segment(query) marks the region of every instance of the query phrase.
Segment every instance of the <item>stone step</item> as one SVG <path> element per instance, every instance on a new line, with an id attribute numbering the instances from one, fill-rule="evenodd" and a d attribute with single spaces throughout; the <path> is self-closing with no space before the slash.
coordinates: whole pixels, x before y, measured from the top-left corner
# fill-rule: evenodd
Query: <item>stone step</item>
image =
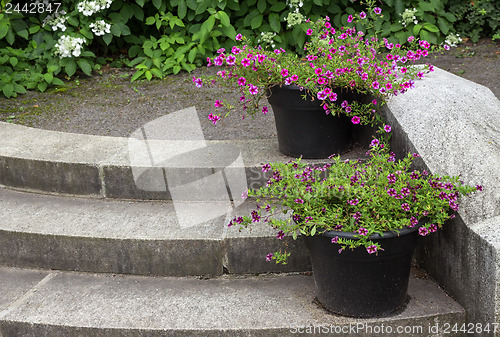
<path id="1" fill-rule="evenodd" d="M 233 140 L 204 140 L 201 129 L 190 130 L 189 125 L 199 123 L 196 111 L 193 107 L 167 115 L 144 126 L 128 138 L 98 136 L 49 131 L 0 122 L 0 185 L 21 189 L 66 194 L 131 199 L 163 199 L 190 200 L 198 195 L 204 200 L 237 199 L 247 187 L 255 188 L 263 185 L 267 179 L 260 169 L 263 163 L 292 159 L 279 153 L 277 139 Z M 343 156 L 347 158 L 358 158 L 364 156 L 364 149 L 357 146 Z M 325 161 L 311 159 L 310 163 L 320 163 Z"/>
<path id="2" fill-rule="evenodd" d="M 465 311 L 432 281 L 412 274 L 409 286 L 409 300 L 405 308 L 389 317 L 369 319 L 348 318 L 327 312 L 316 302 L 313 277 L 299 274 L 275 274 L 255 276 L 224 276 L 211 279 L 129 276 L 105 274 L 93 274 L 21 269 L 0 267 L 0 337 L 31 337 L 48 336 L 52 337 L 83 336 L 129 337 L 188 336 L 291 336 L 295 335 L 374 336 L 450 336 L 442 329 L 465 322 Z"/>
<path id="3" fill-rule="evenodd" d="M 276 234 L 267 226 L 257 226 L 250 230 L 239 231 L 235 227 L 227 228 L 227 224 L 234 216 L 248 214 L 254 203 L 249 199 L 235 208 L 234 203 L 214 202 L 133 201 L 45 195 L 0 189 L 0 265 L 22 267 L 94 272 L 173 276 L 198 275 L 220 275 L 224 273 L 251 273 L 301 271 L 310 270 L 309 259 L 302 242 L 286 239 L 285 243 L 295 251 L 289 264 L 283 266 L 264 261 L 266 255 L 279 249 L 283 242 L 275 238 Z"/>

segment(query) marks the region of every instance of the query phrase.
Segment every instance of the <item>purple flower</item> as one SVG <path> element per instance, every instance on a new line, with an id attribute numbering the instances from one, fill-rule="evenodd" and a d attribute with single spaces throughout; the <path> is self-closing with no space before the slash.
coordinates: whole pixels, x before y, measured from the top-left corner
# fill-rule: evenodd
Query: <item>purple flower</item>
<path id="1" fill-rule="evenodd" d="M 405 188 L 407 187 L 401 189 L 401 193 L 403 196 L 407 196 L 411 193 L 410 192 L 409 188 Z"/>
<path id="2" fill-rule="evenodd" d="M 424 227 L 420 227 L 419 230 L 419 235 L 424 236 L 425 236 L 429 233 L 428 229 Z"/>
<path id="3" fill-rule="evenodd" d="M 249 93 L 253 95 L 256 95 L 258 93 L 258 89 L 257 87 L 253 85 L 249 85 Z"/>
<path id="4" fill-rule="evenodd" d="M 193 82 L 195 83 L 196 87 L 197 87 L 199 88 L 203 86 L 203 82 L 201 78 L 193 78 Z"/>
<path id="5" fill-rule="evenodd" d="M 366 14 L 365 12 L 361 12 L 359 15 L 359 16 L 361 19 L 365 19 L 367 15 Z"/>
<path id="6" fill-rule="evenodd" d="M 339 237 L 337 236 L 331 239 L 331 243 L 335 243 L 334 244 L 338 243 Z"/>
<path id="7" fill-rule="evenodd" d="M 263 114 L 267 114 L 268 110 L 268 109 L 265 105 L 262 109 L 262 112 Z"/>
<path id="8" fill-rule="evenodd" d="M 219 107 L 223 106 L 223 102 L 219 100 L 216 100 L 214 104 L 215 107 Z"/>
<path id="9" fill-rule="evenodd" d="M 413 180 L 415 180 L 419 178 L 419 173 L 417 171 L 413 171 L 410 175 L 410 178 Z"/>
<path id="10" fill-rule="evenodd" d="M 358 229 L 358 233 L 361 235 L 366 236 L 368 234 L 368 230 L 362 227 Z"/>
<path id="11" fill-rule="evenodd" d="M 233 55 L 229 55 L 226 59 L 226 63 L 231 66 L 235 64 L 236 57 Z"/>
<path id="12" fill-rule="evenodd" d="M 410 219 L 411 225 L 412 227 L 416 225 L 417 223 L 418 225 L 418 221 L 417 218 L 412 216 Z"/>
<path id="13" fill-rule="evenodd" d="M 263 165 L 262 170 L 263 172 L 267 172 L 271 170 L 271 166 L 268 162 L 267 164 Z"/>
<path id="14" fill-rule="evenodd" d="M 401 206 L 401 208 L 405 211 L 409 211 L 410 209 L 410 207 L 408 203 L 403 203 Z"/>
<path id="15" fill-rule="evenodd" d="M 379 140 L 375 138 L 375 139 L 372 140 L 370 144 L 371 147 L 373 147 L 380 144 L 380 141 Z"/>
<path id="16" fill-rule="evenodd" d="M 298 198 L 294 200 L 296 202 L 294 203 L 303 204 L 304 202 L 304 200 L 299 198 Z"/>
<path id="17" fill-rule="evenodd" d="M 481 185 L 476 185 L 476 190 L 479 191 L 483 191 L 483 186 Z"/>
<path id="18" fill-rule="evenodd" d="M 235 38 L 237 40 L 235 41 L 239 41 L 242 40 L 242 36 L 243 38 L 242 34 L 237 34 Z"/>
<path id="19" fill-rule="evenodd" d="M 281 74 L 283 77 L 287 77 L 288 75 L 289 74 L 287 69 L 283 69 L 281 72 Z"/>
<path id="20" fill-rule="evenodd" d="M 271 261 L 273 259 L 273 255 L 274 254 L 271 253 L 267 254 L 266 259 L 267 262 Z"/>
<path id="21" fill-rule="evenodd" d="M 367 252 L 370 254 L 376 253 L 377 251 L 377 246 L 373 245 L 371 245 L 367 247 Z"/>
<path id="22" fill-rule="evenodd" d="M 349 15 L 347 21 L 349 23 L 353 21 L 353 16 L 351 15 Z"/>
<path id="23" fill-rule="evenodd" d="M 211 113 L 208 115 L 208 119 L 212 121 L 214 125 L 220 120 L 220 117 Z"/>
<path id="24" fill-rule="evenodd" d="M 351 122 L 354 124 L 359 124 L 360 122 L 360 117 L 356 116 L 354 116 L 353 118 L 352 116 Z"/>
<path id="25" fill-rule="evenodd" d="M 320 100 L 324 100 L 326 99 L 328 95 L 323 91 L 321 91 L 317 93 L 317 98 Z"/>
<path id="26" fill-rule="evenodd" d="M 379 87 L 380 86 L 378 81 L 374 81 L 373 83 L 372 81 L 372 88 L 374 89 L 378 89 Z"/>
<path id="27" fill-rule="evenodd" d="M 358 204 L 359 202 L 359 200 L 357 199 L 351 199 L 353 200 L 348 200 L 348 202 L 349 204 L 354 206 Z"/>
<path id="28" fill-rule="evenodd" d="M 387 191 L 387 193 L 388 195 L 393 197 L 397 195 L 397 193 L 395 189 L 393 188 L 389 188 Z"/>
<path id="29" fill-rule="evenodd" d="M 258 212 L 254 210 L 254 212 L 253 210 L 251 214 L 252 218 L 252 222 L 259 222 L 261 218 Z"/>
<path id="30" fill-rule="evenodd" d="M 387 177 L 388 180 L 391 184 L 396 182 L 396 176 L 393 174 L 389 174 Z"/>
<path id="31" fill-rule="evenodd" d="M 361 214 L 359 211 L 357 212 L 354 214 L 353 213 L 353 217 L 355 220 L 359 220 L 361 218 Z"/>
<path id="32" fill-rule="evenodd" d="M 246 84 L 246 79 L 244 77 L 240 77 L 238 80 L 238 85 L 243 86 Z"/>
<path id="33" fill-rule="evenodd" d="M 390 130 L 392 130 L 390 125 L 384 125 L 384 131 L 388 133 L 392 131 Z"/>
<path id="34" fill-rule="evenodd" d="M 276 237 L 281 240 L 283 240 L 285 235 L 284 236 L 284 232 L 281 230 L 280 230 L 277 235 Z"/>
<path id="35" fill-rule="evenodd" d="M 449 200 L 449 204 L 450 208 L 454 210 L 454 211 L 458 211 L 459 209 L 459 208 L 458 204 L 453 201 Z"/>
<path id="36" fill-rule="evenodd" d="M 432 234 L 432 232 L 436 232 L 438 228 L 436 224 L 432 224 L 429 226 L 429 230 Z"/>
<path id="37" fill-rule="evenodd" d="M 374 13 L 379 15 L 379 13 L 380 15 L 382 11 L 381 8 L 377 7 L 374 8 Z"/>

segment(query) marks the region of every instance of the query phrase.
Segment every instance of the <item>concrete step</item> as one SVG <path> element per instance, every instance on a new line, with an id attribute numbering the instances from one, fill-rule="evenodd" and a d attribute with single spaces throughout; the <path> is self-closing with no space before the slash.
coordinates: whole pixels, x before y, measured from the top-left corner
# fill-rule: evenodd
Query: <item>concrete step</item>
<path id="1" fill-rule="evenodd" d="M 227 223 L 236 215 L 248 214 L 254 203 L 249 199 L 237 207 L 233 203 L 214 202 L 131 201 L 45 195 L 0 189 L 0 265 L 21 267 L 96 272 L 172 276 L 199 275 L 220 275 L 224 273 L 249 273 L 303 271 L 310 270 L 309 259 L 302 242 L 285 239 L 286 244 L 295 251 L 289 264 L 283 266 L 264 261 L 266 255 L 279 249 L 283 242 L 275 238 L 276 234 L 267 226 L 256 226 L 252 231 L 246 230 L 239 232 L 237 228 L 227 228 Z"/>
<path id="2" fill-rule="evenodd" d="M 31 337 L 104 336 L 108 337 L 209 336 L 291 336 L 299 334 L 308 336 L 325 334 L 335 336 L 449 336 L 442 329 L 455 324 L 461 325 L 465 320 L 465 311 L 429 279 L 421 279 L 412 274 L 409 286 L 409 300 L 405 308 L 389 317 L 370 319 L 347 318 L 329 313 L 315 302 L 314 282 L 312 276 L 297 274 L 279 274 L 252 276 L 224 276 L 212 279 L 130 276 L 32 270 L 0 267 L 0 337 Z"/>
<path id="3" fill-rule="evenodd" d="M 264 185 L 268 177 L 262 173 L 261 167 L 263 163 L 292 159 L 279 153 L 277 139 L 235 140 L 204 140 L 198 120 L 197 112 L 193 107 L 167 115 L 144 126 L 128 138 L 97 136 L 49 131 L 0 122 L 0 185 L 27 190 L 66 194 L 131 199 L 164 199 L 189 200 L 199 194 L 204 200 L 237 199 L 247 186 L 254 188 Z M 364 156 L 364 149 L 358 147 L 345 154 L 345 158 L 358 158 Z M 310 163 L 320 163 L 325 161 L 317 160 Z"/>

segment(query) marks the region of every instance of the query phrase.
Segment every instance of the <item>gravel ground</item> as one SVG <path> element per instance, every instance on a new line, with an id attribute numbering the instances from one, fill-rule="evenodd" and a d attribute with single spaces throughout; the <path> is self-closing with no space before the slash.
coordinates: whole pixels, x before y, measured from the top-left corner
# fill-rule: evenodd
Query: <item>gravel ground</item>
<path id="1" fill-rule="evenodd" d="M 81 77 L 68 82 L 67 86 L 50 90 L 44 93 L 32 92 L 13 99 L 0 99 L 0 120 L 50 130 L 98 135 L 127 137 L 138 128 L 146 123 L 169 113 L 189 107 L 195 106 L 199 115 L 203 131 L 206 139 L 245 139 L 268 138 L 275 136 L 274 119 L 272 112 L 252 118 L 248 117 L 242 120 L 240 113 L 233 113 L 215 126 L 207 119 L 207 115 L 215 110 L 213 103 L 216 98 L 232 98 L 236 94 L 225 89 L 196 88 L 191 81 L 192 76 L 197 75 L 206 69 L 197 69 L 194 73 L 173 75 L 161 80 L 130 82 L 129 78 L 133 72 L 129 69 L 107 68 L 103 69 L 102 74 L 91 77 Z M 432 55 L 425 60 L 438 67 L 490 88 L 500 100 L 500 44 L 484 38 L 477 44 L 465 43 L 445 53 Z"/>

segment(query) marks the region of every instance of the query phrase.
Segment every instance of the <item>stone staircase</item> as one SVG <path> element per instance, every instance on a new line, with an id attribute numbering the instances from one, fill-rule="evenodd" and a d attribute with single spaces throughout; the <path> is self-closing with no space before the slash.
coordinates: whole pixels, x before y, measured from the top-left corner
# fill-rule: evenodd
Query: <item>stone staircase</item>
<path id="1" fill-rule="evenodd" d="M 184 157 L 155 151 L 180 145 L 158 140 L 147 141 L 149 156 L 139 163 L 131 164 L 132 150 L 137 152 L 144 140 L 59 133 L 0 123 L 0 337 L 37 336 L 265 336 L 312 335 L 367 336 L 395 334 L 401 336 L 441 336 L 443 326 L 465 323 L 465 310 L 419 270 L 412 271 L 407 307 L 390 317 L 370 319 L 347 318 L 329 313 L 315 301 L 314 284 L 306 251 L 300 241 L 285 241 L 295 251 L 289 264 L 282 266 L 264 261 L 266 254 L 277 249 L 281 243 L 267 227 L 257 227 L 252 231 L 240 231 L 226 226 L 228 219 L 247 212 L 255 203 L 251 200 L 241 201 L 237 181 L 244 178 L 247 186 L 258 187 L 266 180 L 260 169 L 261 162 L 290 160 L 277 152 L 276 140 L 213 141 L 195 145 L 196 156 Z M 203 187 L 211 186 L 210 176 L 217 184 L 222 181 L 223 193 L 205 193 Z M 190 184 L 192 200 L 179 193 L 181 187 Z M 359 158 L 364 150 L 358 148 L 346 154 L 345 158 Z M 175 186 L 172 177 L 188 180 Z"/>

